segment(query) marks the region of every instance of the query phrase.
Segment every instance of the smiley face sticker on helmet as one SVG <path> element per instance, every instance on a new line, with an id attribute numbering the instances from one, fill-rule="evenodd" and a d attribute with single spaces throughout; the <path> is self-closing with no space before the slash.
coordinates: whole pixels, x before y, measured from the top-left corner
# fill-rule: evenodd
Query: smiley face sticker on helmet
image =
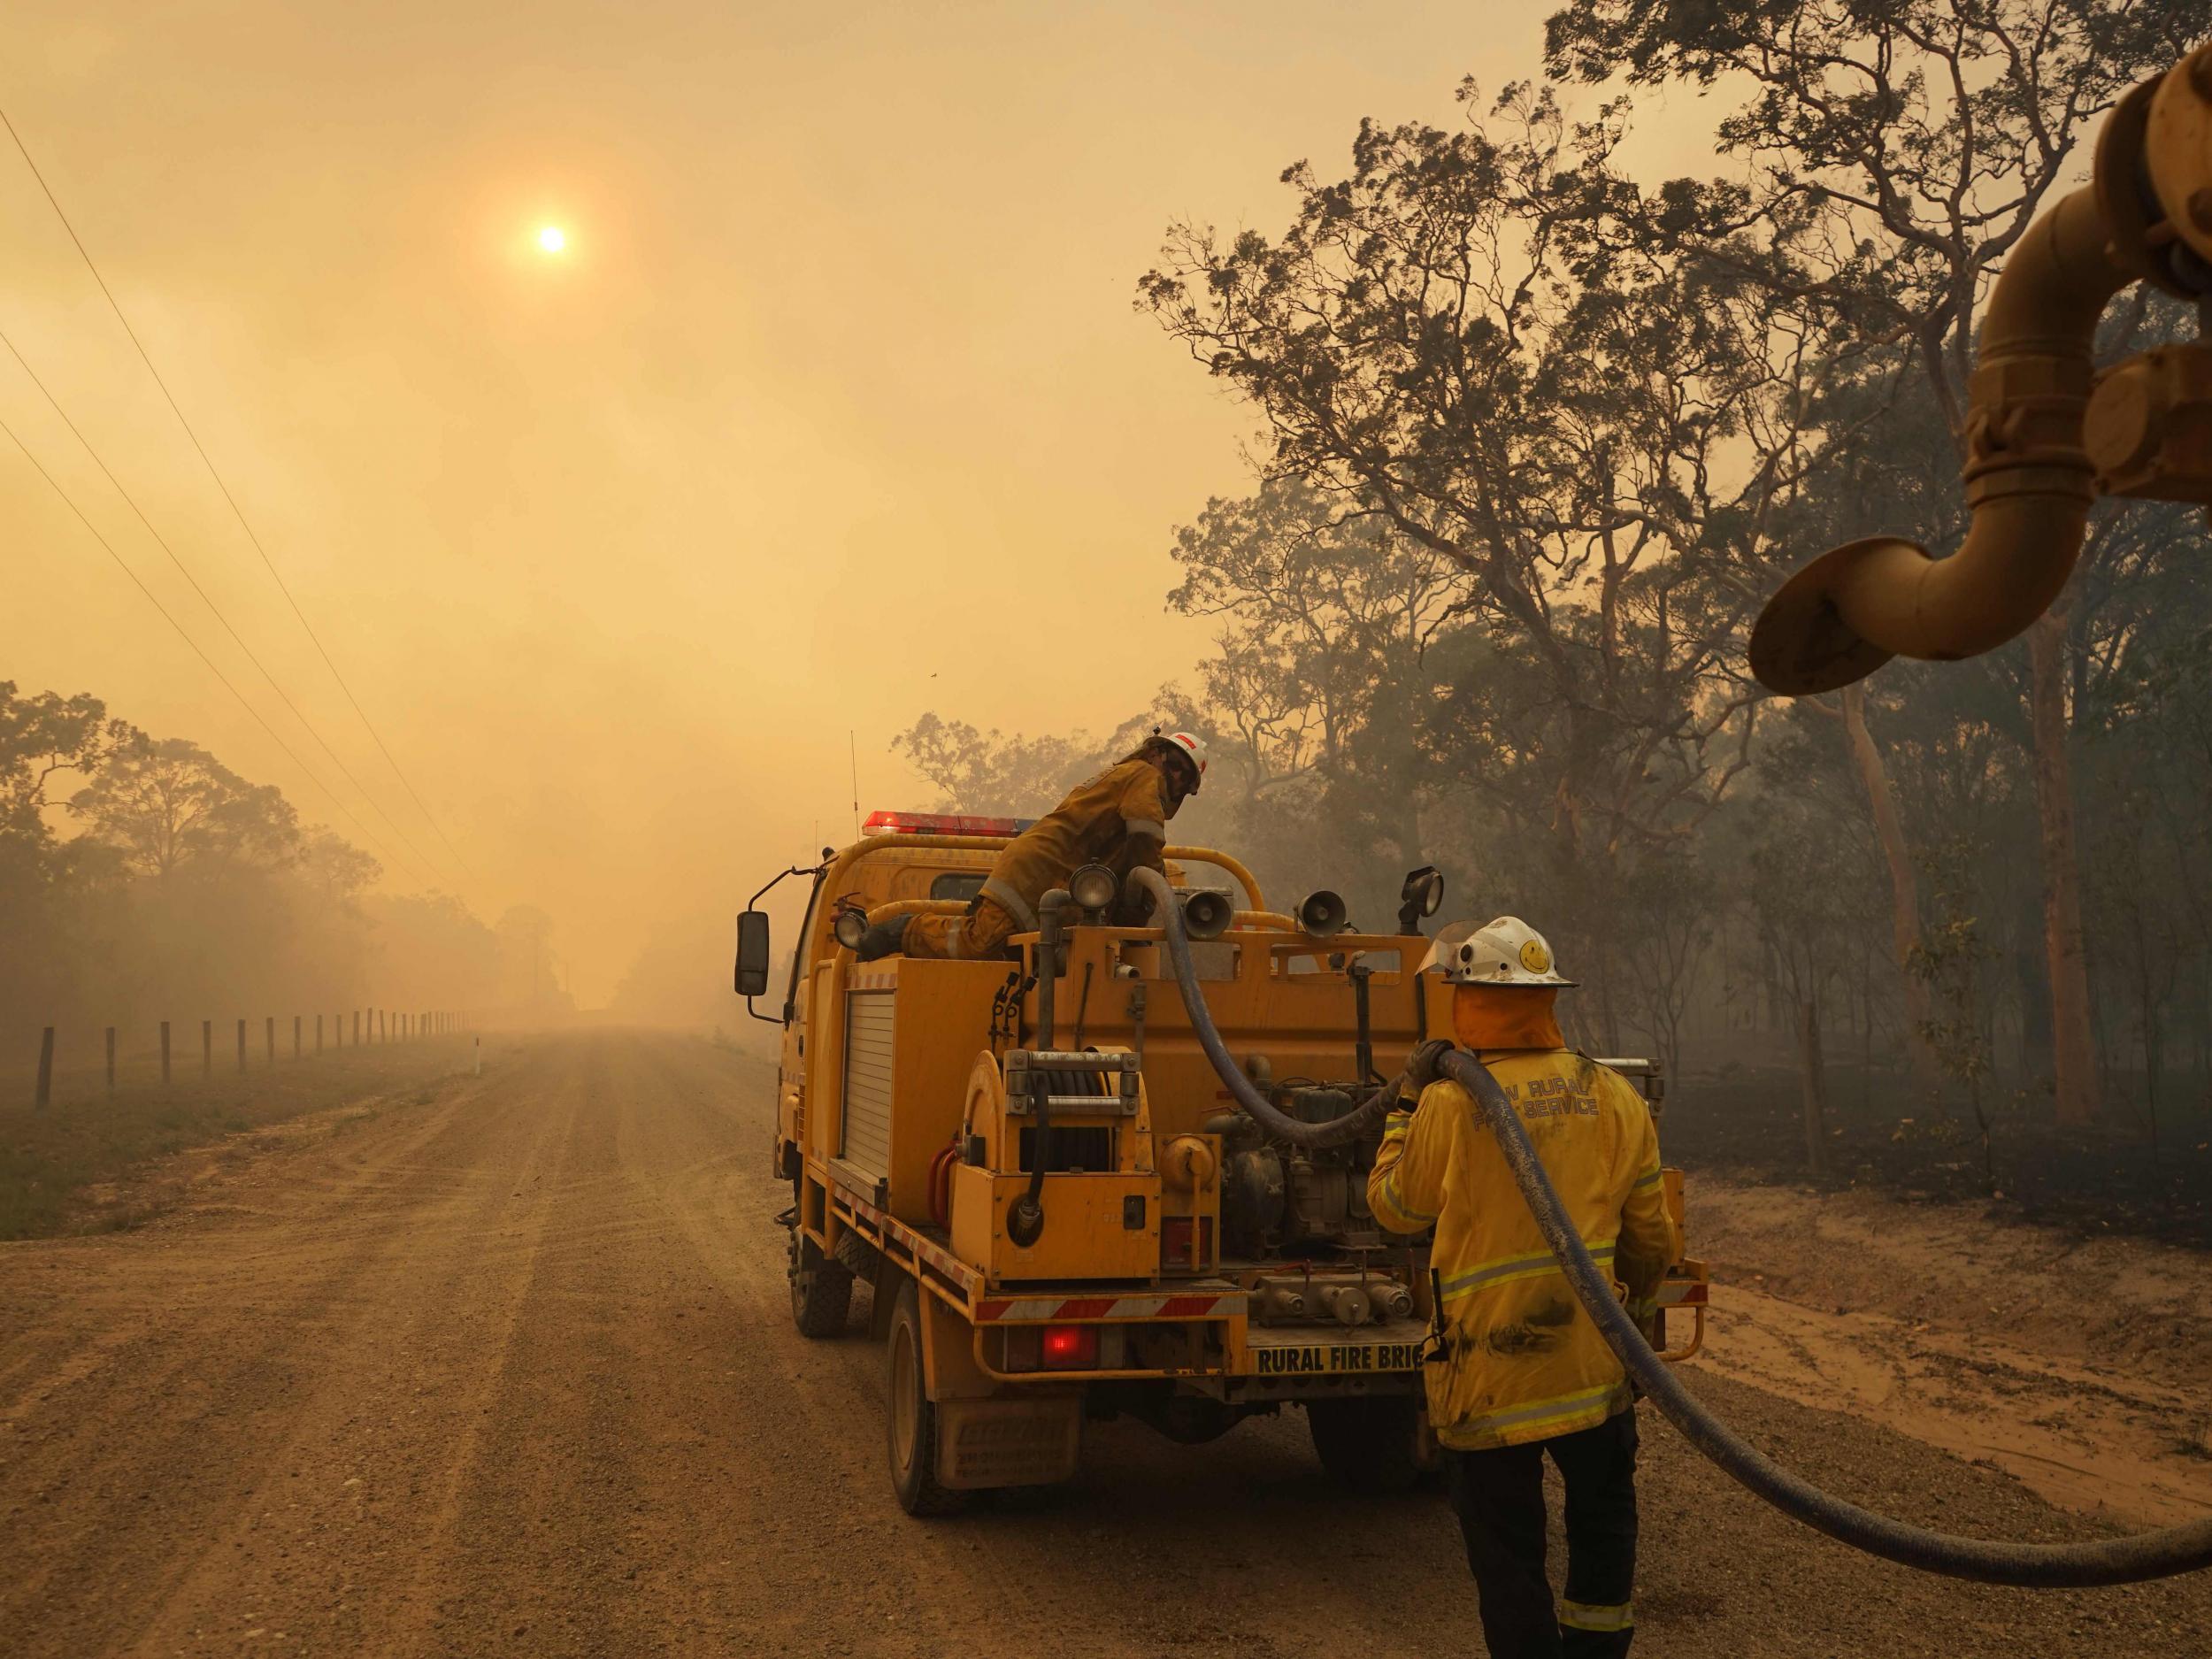
<path id="1" fill-rule="evenodd" d="M 1530 938 L 1523 943 L 1518 953 L 1519 961 L 1524 969 L 1533 974 L 1547 974 L 1552 970 L 1552 959 L 1543 941 L 1536 938 Z"/>

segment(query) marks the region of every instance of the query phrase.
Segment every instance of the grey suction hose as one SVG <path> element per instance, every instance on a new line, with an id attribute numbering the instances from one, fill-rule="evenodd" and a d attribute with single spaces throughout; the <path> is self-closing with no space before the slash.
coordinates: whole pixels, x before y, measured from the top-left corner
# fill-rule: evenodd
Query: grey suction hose
<path id="1" fill-rule="evenodd" d="M 1172 888 L 1158 872 L 1141 866 L 1128 879 L 1150 894 L 1162 915 L 1171 961 L 1186 1011 L 1205 1054 L 1237 1104 L 1273 1136 L 1306 1148 L 1324 1148 L 1347 1144 L 1372 1131 L 1386 1116 L 1397 1092 L 1394 1085 L 1379 1090 L 1369 1102 L 1345 1116 L 1320 1124 L 1309 1124 L 1284 1114 L 1255 1086 L 1228 1050 L 1204 1002 L 1179 903 Z"/>
<path id="2" fill-rule="evenodd" d="M 1455 1051 L 1441 1058 L 1439 1070 L 1470 1092 L 1494 1133 L 1532 1214 L 1583 1306 L 1636 1383 L 1689 1442 L 1737 1481 L 1786 1514 L 1854 1548 L 1921 1571 L 1987 1583 L 2036 1588 L 2101 1586 L 2162 1578 L 2212 1566 L 2212 1519 L 2108 1540 L 2059 1545 L 2014 1543 L 1956 1537 L 1908 1525 L 1843 1502 L 1778 1466 L 1717 1419 L 1682 1385 L 1640 1333 L 1567 1216 L 1515 1110 L 1486 1068 L 1469 1054 Z"/>

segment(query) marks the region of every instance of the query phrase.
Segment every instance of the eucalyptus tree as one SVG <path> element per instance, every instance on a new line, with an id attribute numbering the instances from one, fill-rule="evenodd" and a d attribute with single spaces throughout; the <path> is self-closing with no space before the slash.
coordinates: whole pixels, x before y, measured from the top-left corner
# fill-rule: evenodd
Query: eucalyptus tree
<path id="1" fill-rule="evenodd" d="M 1685 82 L 1732 98 L 1716 134 L 1721 154 L 1741 163 L 1732 178 L 1670 180 L 1647 192 L 1617 178 L 1607 194 L 1609 234 L 1636 257 L 1694 257 L 1794 308 L 1812 332 L 1889 350 L 1939 410 L 1955 460 L 1978 441 L 1967 411 L 1974 327 L 1993 279 L 2052 194 L 2085 172 L 2083 142 L 2131 84 L 2174 63 L 2205 31 L 2203 0 L 1814 0 L 1782 7 L 1755 0 L 1653 6 L 1641 0 L 1572 0 L 1548 21 L 1547 65 L 1559 80 L 1653 87 Z M 2096 1095 L 2067 733 L 2069 613 L 2063 602 L 2030 631 L 2032 719 L 2057 1094 L 2061 1118 L 2081 1121 L 2096 1114 Z M 1942 546 L 1951 526 L 1906 522 L 1884 526 Z"/>
<path id="2" fill-rule="evenodd" d="M 1764 588 L 1770 524 L 1809 459 L 1804 419 L 1822 369 L 1771 293 L 1704 262 L 1593 245 L 1593 191 L 1609 188 L 1625 116 L 1617 106 L 1573 123 L 1548 91 L 1514 86 L 1485 111 L 1469 85 L 1463 127 L 1362 124 L 1348 177 L 1330 180 L 1305 163 L 1286 171 L 1294 215 L 1279 237 L 1177 224 L 1137 303 L 1259 414 L 1263 474 L 1318 493 L 1345 528 L 1371 519 L 1454 565 L 1465 582 L 1456 611 L 1485 640 L 1480 685 L 1447 687 L 1445 720 L 1469 735 L 1471 787 L 1512 772 L 1523 837 L 1547 848 L 1550 890 L 1576 905 L 1564 927 L 1586 962 L 1609 950 L 1602 909 L 1624 865 L 1689 835 L 1747 763 L 1760 695 L 1733 676 L 1743 622 Z"/>

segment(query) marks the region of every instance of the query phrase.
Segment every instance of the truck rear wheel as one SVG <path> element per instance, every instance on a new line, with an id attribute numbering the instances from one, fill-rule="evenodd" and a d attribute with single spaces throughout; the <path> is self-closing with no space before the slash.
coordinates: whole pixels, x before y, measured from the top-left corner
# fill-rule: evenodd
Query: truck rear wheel
<path id="1" fill-rule="evenodd" d="M 902 1282 L 891 1317 L 887 1342 L 887 1448 L 892 1478 L 901 1507 L 909 1514 L 922 1517 L 950 1514 L 961 1507 L 965 1494 L 945 1487 L 938 1481 L 939 1421 L 934 1403 L 929 1398 L 923 1355 L 922 1314 L 918 1286 L 910 1278 Z"/>
<path id="2" fill-rule="evenodd" d="M 1413 1486 L 1418 1474 L 1419 1432 L 1417 1401 L 1409 1395 L 1310 1401 L 1306 1405 L 1310 1431 L 1321 1463 L 1333 1478 L 1356 1492 L 1379 1494 L 1404 1492 Z"/>
<path id="3" fill-rule="evenodd" d="M 825 1256 L 812 1240 L 795 1226 L 791 1233 L 789 1276 L 793 1315 L 799 1332 L 810 1338 L 824 1338 L 841 1334 L 847 1326 L 853 1282 L 851 1272 L 842 1263 Z"/>

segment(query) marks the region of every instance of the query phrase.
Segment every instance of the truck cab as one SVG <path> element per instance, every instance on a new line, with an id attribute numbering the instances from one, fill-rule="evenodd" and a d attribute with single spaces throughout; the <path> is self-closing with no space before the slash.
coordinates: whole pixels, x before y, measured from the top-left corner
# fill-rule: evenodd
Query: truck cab
<path id="1" fill-rule="evenodd" d="M 865 923 L 927 910 L 964 908 L 1020 820 L 878 813 L 860 840 L 803 872 L 812 885 L 776 1018 L 783 1025 L 772 1166 L 791 1186 L 789 1267 L 794 1321 L 810 1338 L 844 1335 L 856 1280 L 872 1286 L 871 1331 L 887 1343 L 892 1480 L 910 1513 L 945 1513 L 980 1489 L 1058 1481 L 1072 1474 L 1085 1421 L 1126 1413 L 1187 1444 L 1211 1440 L 1249 1415 L 1302 1409 L 1322 1463 L 1347 1483 L 1368 1489 L 1409 1486 L 1430 1459 L 1420 1369 L 1431 1316 L 1425 1242 L 1385 1233 L 1366 1209 L 1366 1183 L 1381 1132 L 1379 1092 L 1428 1034 L 1449 1031 L 1448 987 L 1418 970 L 1428 946 L 1417 912 L 1440 899 L 1440 881 L 1415 889 L 1391 933 L 1357 932 L 1331 894 L 1274 912 L 1240 861 L 1209 848 L 1169 847 L 1164 856 L 1189 944 L 1179 974 L 1164 926 L 1109 926 L 1105 907 L 1048 895 L 1045 926 L 1011 940 L 1007 960 L 856 959 L 851 946 Z M 757 1003 L 768 991 L 766 916 L 754 910 L 740 921 L 739 988 Z M 1662 1302 L 1703 1323 L 1705 1272 L 1686 1259 L 1671 1271 Z M 1246 1110 L 1204 1048 L 1192 997 L 1251 1091 L 1262 1097 Z M 1667 1189 L 1679 1222 L 1680 1177 L 1670 1172 Z"/>

